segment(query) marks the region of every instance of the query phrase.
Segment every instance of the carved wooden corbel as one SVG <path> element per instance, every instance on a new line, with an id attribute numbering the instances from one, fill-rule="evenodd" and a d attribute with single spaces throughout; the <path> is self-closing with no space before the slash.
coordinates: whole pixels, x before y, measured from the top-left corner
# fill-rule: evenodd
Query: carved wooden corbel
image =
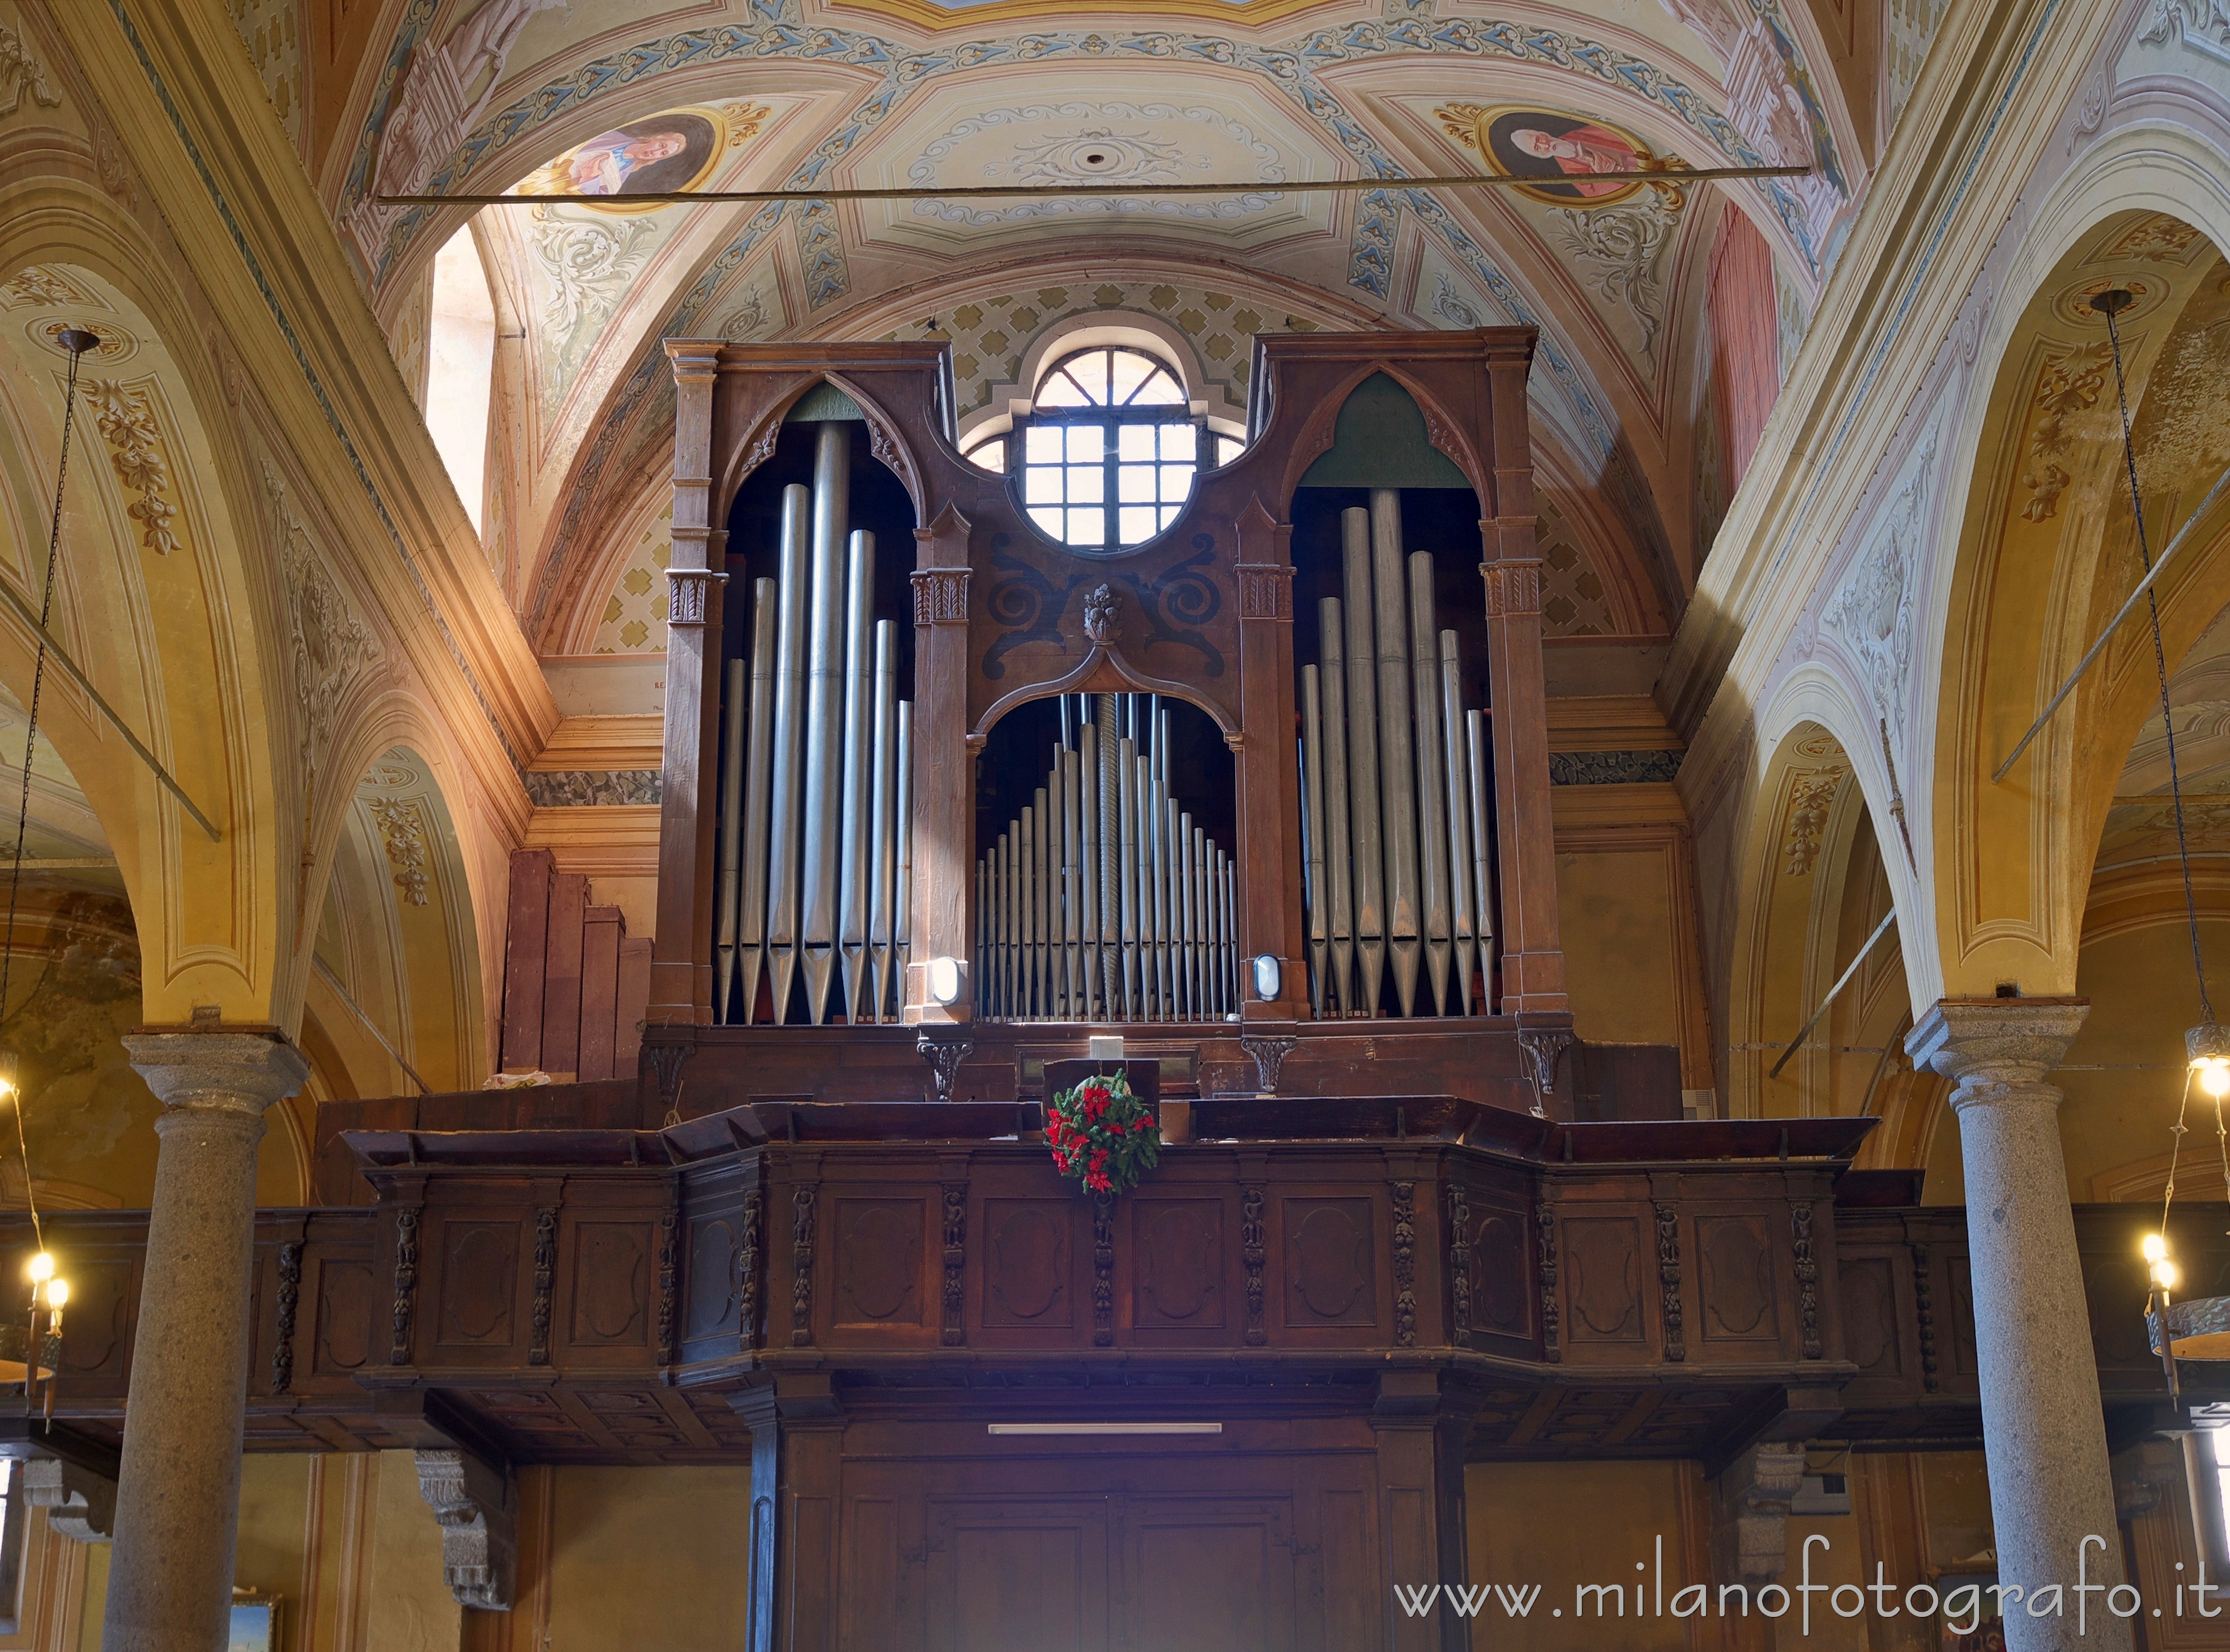
<path id="1" fill-rule="evenodd" d="M 419 1449 L 415 1454 L 421 1493 L 442 1530 L 443 1581 L 461 1604 L 490 1611 L 511 1610 L 515 1574 L 517 1497 L 514 1476 L 457 1449 Z"/>

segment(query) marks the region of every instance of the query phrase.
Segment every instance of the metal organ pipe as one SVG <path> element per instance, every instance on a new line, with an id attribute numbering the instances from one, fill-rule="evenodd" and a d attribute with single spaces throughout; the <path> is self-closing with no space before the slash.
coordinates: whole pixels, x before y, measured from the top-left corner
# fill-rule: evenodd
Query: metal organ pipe
<path id="1" fill-rule="evenodd" d="M 873 1018 L 868 1007 L 868 921 L 871 899 L 872 789 L 874 623 L 873 615 L 875 544 L 873 534 L 855 530 L 850 534 L 847 570 L 844 653 L 839 946 L 848 1016 L 854 1024 Z"/>
<path id="2" fill-rule="evenodd" d="M 1347 679 L 1347 784 L 1350 810 L 1355 935 L 1358 980 L 1349 1013 L 1377 1014 L 1386 959 L 1386 862 L 1382 837 L 1378 685 L 1373 620 L 1370 512 L 1352 507 L 1342 512 L 1344 639 Z"/>
<path id="3" fill-rule="evenodd" d="M 892 1006 L 892 977 L 898 822 L 894 816 L 898 764 L 896 674 L 898 638 L 896 622 L 882 620 L 874 626 L 873 720 L 871 757 L 872 829 L 868 841 L 869 871 L 868 952 L 872 1019 L 881 1021 Z"/>
<path id="4" fill-rule="evenodd" d="M 715 1021 L 724 1020 L 732 986 L 736 959 L 738 910 L 737 897 L 741 861 L 742 799 L 742 758 L 748 662 L 738 659 L 727 661 L 719 802 L 719 854 L 715 890 Z"/>
<path id="5" fill-rule="evenodd" d="M 1170 716 L 1133 695 L 1105 694 L 1062 710 L 1063 741 L 1054 749 L 1043 783 L 978 861 L 977 875 L 989 913 L 979 928 L 977 972 L 986 986 L 979 1007 L 989 1017 L 1010 1019 L 1184 1020 L 1234 1015 L 1240 1002 L 1234 863 L 1170 790 Z"/>
<path id="6" fill-rule="evenodd" d="M 1370 506 L 1341 512 L 1342 596 L 1318 601 L 1318 662 L 1301 667 L 1299 693 L 1305 916 L 1312 1007 L 1318 1015 L 1376 1016 L 1389 962 L 1398 1014 L 1471 1014 L 1474 977 L 1486 985 L 1490 1012 L 1493 936 L 1492 828 L 1486 713 L 1464 708 L 1457 633 L 1437 627 L 1434 554 L 1402 552 L 1399 492 L 1374 489 Z M 1212 938 L 1238 967 L 1235 923 Z M 1229 903 L 1229 884 L 1215 884 L 1213 898 Z M 1211 881 L 1226 869 L 1211 863 Z"/>
<path id="7" fill-rule="evenodd" d="M 780 539 L 780 583 L 770 838 L 768 945 L 775 1022 L 781 1023 L 788 1018 L 798 955 L 798 871 L 802 808 L 801 763 L 805 718 L 805 656 L 811 500 L 809 488 L 791 484 L 783 495 Z"/>
<path id="8" fill-rule="evenodd" d="M 1447 760 L 1445 790 L 1448 868 L 1450 883 L 1452 930 L 1457 989 L 1455 1013 L 1468 1013 L 1474 969 L 1475 922 L 1469 802 L 1469 756 L 1461 697 L 1460 664 L 1456 632 L 1440 630 L 1436 641 L 1440 669 L 1441 745 Z"/>
<path id="9" fill-rule="evenodd" d="M 1415 768 L 1411 736 L 1411 690 L 1406 578 L 1401 543 L 1398 491 L 1380 488 L 1371 493 L 1372 591 L 1377 659 L 1378 707 L 1388 953 L 1401 1015 L 1414 1013 L 1421 939 Z"/>
<path id="10" fill-rule="evenodd" d="M 1427 980 L 1434 1014 L 1447 1006 L 1453 897 L 1447 820 L 1446 751 L 1441 723 L 1440 667 L 1434 583 L 1434 562 L 1430 552 L 1419 551 L 1408 556 L 1409 635 L 1416 755 L 1417 825 Z"/>
<path id="11" fill-rule="evenodd" d="M 740 883 L 738 951 L 742 1022 L 749 1023 L 755 1015 L 758 987 L 766 961 L 765 942 L 768 906 L 769 846 L 774 766 L 774 741 L 777 652 L 778 583 L 763 577 L 754 582 L 749 725 L 744 754 L 747 767 Z"/>
<path id="12" fill-rule="evenodd" d="M 1323 740 L 1322 746 L 1325 876 L 1331 979 L 1322 996 L 1341 1013 L 1355 1014 L 1354 863 L 1349 788 L 1344 623 L 1342 604 L 1337 598 L 1323 598 L 1318 604 Z"/>
<path id="13" fill-rule="evenodd" d="M 716 1019 L 746 1025 L 760 1019 L 758 986 L 767 980 L 772 1024 L 791 1022 L 799 977 L 803 976 L 806 1018 L 816 1025 L 840 1012 L 854 1025 L 893 1019 L 910 946 L 912 704 L 897 698 L 901 643 L 896 622 L 873 619 L 874 540 L 867 530 L 847 531 L 850 429 L 845 421 L 824 421 L 816 432 L 813 487 L 793 484 L 782 491 L 777 578 L 755 581 L 750 658 L 727 664 L 730 720 L 721 749 L 719 889 L 716 915 Z"/>
<path id="14" fill-rule="evenodd" d="M 1303 798 L 1302 818 L 1304 888 L 1312 1011 L 1320 1016 L 1324 1012 L 1328 944 L 1324 836 L 1323 730 L 1318 667 L 1312 664 L 1303 666 L 1301 686 L 1302 732 L 1300 755 Z"/>
<path id="15" fill-rule="evenodd" d="M 812 586 L 808 627 L 805 768 L 800 961 L 807 993 L 809 1020 L 816 1026 L 824 1021 L 834 978 L 839 919 L 843 693 L 844 541 L 848 518 L 848 435 L 842 422 L 822 422 L 815 451 L 811 548 Z"/>

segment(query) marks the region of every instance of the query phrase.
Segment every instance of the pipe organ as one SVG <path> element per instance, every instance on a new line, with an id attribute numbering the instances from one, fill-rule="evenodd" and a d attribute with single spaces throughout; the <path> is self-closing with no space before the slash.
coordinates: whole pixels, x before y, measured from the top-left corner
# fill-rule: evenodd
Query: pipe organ
<path id="1" fill-rule="evenodd" d="M 839 1011 L 852 1025 L 895 1020 L 908 947 L 912 704 L 896 697 L 897 622 L 873 617 L 877 546 L 873 532 L 848 529 L 849 446 L 844 421 L 818 422 L 811 486 L 793 483 L 782 489 L 774 577 L 752 582 L 749 655 L 725 661 L 726 715 L 720 760 L 713 1019 L 718 1025 L 824 1023 Z"/>
<path id="2" fill-rule="evenodd" d="M 1491 980 L 1494 935 L 1490 852 L 1492 821 L 1484 710 L 1464 709 L 1458 633 L 1435 624 L 1434 557 L 1423 550 L 1403 556 L 1399 493 L 1381 488 L 1367 507 L 1348 507 L 1340 517 L 1343 595 L 1318 601 L 1318 661 L 1301 667 L 1301 808 L 1311 1006 L 1315 1015 L 1377 1016 L 1389 972 L 1399 1015 L 1471 1014 L 1474 980 Z"/>
<path id="3" fill-rule="evenodd" d="M 1280 334 L 1257 338 L 1246 447 L 1194 476 L 1189 494 L 1141 543 L 1063 544 L 1031 517 L 1022 481 L 961 456 L 949 362 L 938 344 L 669 342 L 678 393 L 659 908 L 644 1057 L 699 1110 L 770 1094 L 880 1101 L 908 1095 L 992 1101 L 1035 1093 L 1043 1062 L 1083 1055 L 1086 1032 L 1130 1027 L 1162 1063 L 1163 1094 L 1334 1085 L 1344 1095 L 1440 1092 L 1559 1115 L 1558 1065 L 1572 1038 L 1559 949 L 1524 388 L 1531 332 L 1492 328 L 1465 333 Z"/>
<path id="4" fill-rule="evenodd" d="M 975 960 L 981 1014 L 999 1019 L 1137 1022 L 1207 1021 L 1236 1017 L 1240 996 L 1235 893 L 1232 859 L 1170 788 L 1170 713 L 1151 696 L 1103 693 L 1080 697 L 1073 738 L 1068 697 L 1063 697 L 1062 734 L 1042 785 L 977 862 L 977 930 Z"/>

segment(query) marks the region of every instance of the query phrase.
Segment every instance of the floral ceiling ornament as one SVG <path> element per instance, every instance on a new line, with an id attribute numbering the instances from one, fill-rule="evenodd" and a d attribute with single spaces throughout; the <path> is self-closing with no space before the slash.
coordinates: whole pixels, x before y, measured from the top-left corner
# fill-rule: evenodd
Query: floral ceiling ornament
<path id="1" fill-rule="evenodd" d="M 381 651 L 371 630 L 358 618 L 344 588 L 325 566 L 317 546 L 288 506 L 285 482 L 267 460 L 262 472 L 287 593 L 293 687 L 301 719 L 298 745 L 308 799 L 314 800 L 319 767 L 338 723 L 338 711 L 366 668 L 378 659 Z"/>
<path id="2" fill-rule="evenodd" d="M 151 395 L 145 385 L 127 387 L 114 380 L 95 380 L 87 395 L 95 413 L 99 430 L 110 448 L 113 465 L 125 488 L 140 496 L 127 506 L 126 514 L 141 527 L 143 546 L 165 556 L 179 543 L 170 525 L 178 512 L 167 496 L 171 480 L 160 446 L 163 440 Z"/>
<path id="3" fill-rule="evenodd" d="M 0 285 L 0 308 L 50 307 L 93 302 L 93 298 L 59 272 L 35 265 L 23 267 Z"/>
<path id="4" fill-rule="evenodd" d="M 1279 152 L 1247 127 L 1215 109 L 1161 103 L 1071 102 L 983 111 L 958 121 L 927 146 L 908 170 L 909 183 L 925 190 L 957 180 L 941 177 L 944 164 L 972 139 L 1010 127 L 1017 132 L 1009 157 L 983 164 L 984 182 L 1054 186 L 1171 185 L 1217 170 L 1202 148 L 1202 135 L 1235 147 L 1254 163 L 1255 180 L 1268 187 L 1286 179 Z M 1279 198 L 1268 188 L 1236 196 L 1207 198 L 1057 197 L 993 205 L 932 200 L 916 202 L 916 214 L 972 228 L 1050 216 L 1138 212 L 1191 219 L 1235 219 L 1268 208 Z"/>
<path id="5" fill-rule="evenodd" d="M 1584 282 L 1604 303 L 1622 306 L 1633 315 L 1641 329 L 1640 354 L 1654 362 L 1654 347 L 1664 323 L 1666 296 L 1662 276 L 1663 258 L 1676 229 L 1678 202 L 1653 192 L 1628 204 L 1592 209 L 1557 208 L 1549 211 L 1566 253 L 1577 261 Z"/>
<path id="6" fill-rule="evenodd" d="M 409 905 L 423 907 L 429 903 L 429 853 L 424 824 L 415 804 L 393 798 L 370 799 L 369 807 L 391 870 L 395 885 Z"/>
<path id="7" fill-rule="evenodd" d="M 2067 453 L 2075 433 L 2069 429 L 2070 418 L 2093 408 L 2100 398 L 2111 359 L 2104 344 L 2082 344 L 2047 357 L 2040 372 L 2033 404 L 2041 415 L 2029 437 L 2029 464 L 2021 480 L 2032 495 L 2021 513 L 2029 522 L 2042 522 L 2057 515 L 2059 498 L 2071 480 L 2070 473 L 2056 461 Z"/>
<path id="8" fill-rule="evenodd" d="M 1924 539 L 1940 427 L 1932 425 L 1920 443 L 1911 472 L 1872 530 L 1870 540 L 1822 612 L 1823 624 L 1854 659 L 1877 710 L 1889 720 L 1901 741 L 1905 732 L 1906 682 L 1915 644 L 1915 575 Z"/>
<path id="9" fill-rule="evenodd" d="M 2137 39 L 2147 43 L 2188 44 L 2195 38 L 2211 34 L 2218 42 L 2230 44 L 2230 5 L 2224 0 L 2153 0 Z"/>
<path id="10" fill-rule="evenodd" d="M 562 209 L 539 206 L 532 209 L 530 245 L 551 287 L 542 318 L 543 396 L 545 411 L 556 407 L 585 362 L 600 330 L 624 304 L 655 235 L 651 220 L 641 218 L 583 217 Z"/>

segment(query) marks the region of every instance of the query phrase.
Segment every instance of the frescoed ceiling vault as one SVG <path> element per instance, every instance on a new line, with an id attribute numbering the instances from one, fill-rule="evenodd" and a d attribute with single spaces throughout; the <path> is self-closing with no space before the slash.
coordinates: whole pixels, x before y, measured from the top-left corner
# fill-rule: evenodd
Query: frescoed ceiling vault
<path id="1" fill-rule="evenodd" d="M 506 587 L 538 645 L 594 630 L 664 478 L 672 393 L 660 338 L 957 337 L 993 299 L 1030 314 L 1035 289 L 1203 293 L 1262 328 L 1533 325 L 1541 331 L 1531 391 L 1537 437 L 1563 485 L 1589 491 L 1607 543 L 1581 549 L 1597 561 L 1623 557 L 1654 627 L 1677 617 L 1701 557 L 1698 438 L 1712 252 L 1726 213 L 1743 214 L 1769 246 L 1783 307 L 1801 324 L 1827 276 L 1875 147 L 1872 87 L 1851 84 L 1850 22 L 1833 0 L 1626 0 L 1619 5 L 1138 0 L 1118 12 L 1034 0 L 358 0 L 369 17 L 325 38 L 300 125 L 311 170 L 402 357 L 422 335 L 434 256 L 473 210 L 386 204 L 381 195 L 578 191 L 583 204 L 482 208 L 475 230 L 499 305 L 499 464 L 491 472 L 490 530 L 508 536 Z M 630 190 L 1160 183 L 1211 180 L 1246 186 L 1218 196 L 806 202 L 632 209 L 594 198 Z M 1586 172 L 1656 165 L 1809 165 L 1801 177 L 1680 186 L 1587 184 Z M 1402 178 L 1518 170 L 1542 181 L 1525 189 L 1405 188 Z M 1357 176 L 1384 181 L 1365 193 L 1298 194 L 1280 185 Z M 1028 340 L 972 349 L 987 386 Z M 1202 365 L 1243 397 L 1244 350 Z"/>

